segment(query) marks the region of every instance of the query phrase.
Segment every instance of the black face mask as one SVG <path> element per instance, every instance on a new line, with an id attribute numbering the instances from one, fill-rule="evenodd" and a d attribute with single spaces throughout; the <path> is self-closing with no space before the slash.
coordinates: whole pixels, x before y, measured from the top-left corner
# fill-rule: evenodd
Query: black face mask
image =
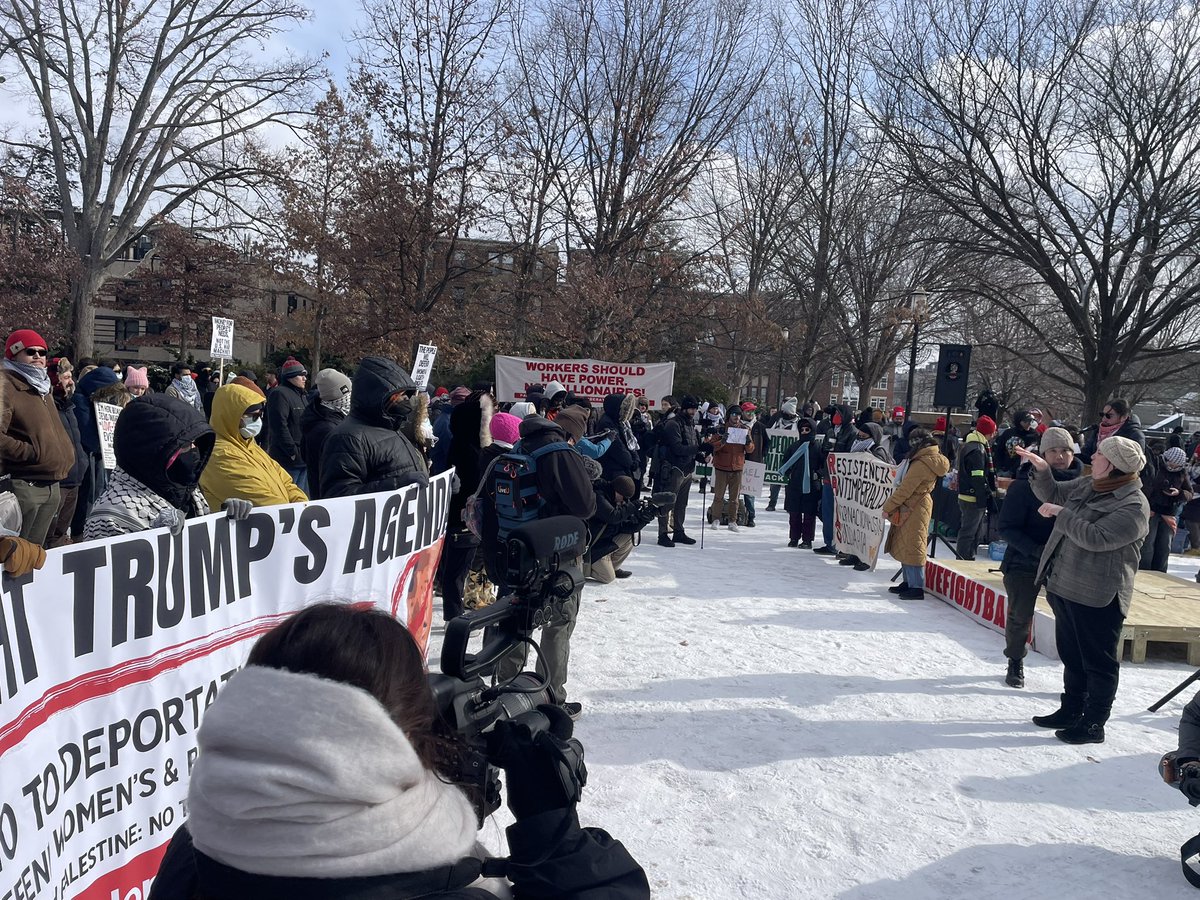
<path id="1" fill-rule="evenodd" d="M 187 487 L 191 487 L 197 484 L 204 468 L 199 449 L 193 448 L 180 454 L 168 468 L 166 473 L 168 478 L 172 483 Z"/>
<path id="2" fill-rule="evenodd" d="M 384 412 L 384 416 L 394 429 L 400 429 L 412 413 L 412 399 L 407 398 L 391 404 Z"/>

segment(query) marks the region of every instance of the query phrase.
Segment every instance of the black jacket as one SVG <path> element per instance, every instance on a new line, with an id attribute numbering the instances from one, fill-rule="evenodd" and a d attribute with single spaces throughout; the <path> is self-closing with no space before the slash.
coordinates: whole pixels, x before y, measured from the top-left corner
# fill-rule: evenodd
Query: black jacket
<path id="1" fill-rule="evenodd" d="M 1029 466 L 1024 464 L 1018 471 L 1016 479 L 1008 488 L 999 516 L 998 533 L 1008 546 L 1000 566 L 1002 572 L 1020 572 L 1036 574 L 1039 566 L 1041 555 L 1055 525 L 1055 518 L 1041 516 L 1038 511 L 1042 503 L 1033 492 L 1029 479 Z M 1067 481 L 1083 476 L 1083 465 L 1076 459 L 1068 470 L 1050 469 L 1056 481 Z"/>
<path id="2" fill-rule="evenodd" d="M 1190 501 L 1193 497 L 1194 490 L 1185 468 L 1172 473 L 1160 459 L 1155 475 L 1144 488 L 1151 512 L 1164 516 L 1174 516 L 1178 505 Z M 1170 496 L 1165 493 L 1170 487 L 1179 491 L 1178 495 Z"/>
<path id="3" fill-rule="evenodd" d="M 459 491 L 452 495 L 449 508 L 448 527 L 450 531 L 463 531 L 462 514 L 467 500 L 476 489 L 482 474 L 480 459 L 483 448 L 481 430 L 484 426 L 484 406 L 491 407 L 490 396 L 480 392 L 475 392 L 451 411 L 448 415 L 451 438 L 447 456 L 448 465 L 453 467 L 460 481 Z"/>
<path id="4" fill-rule="evenodd" d="M 830 419 L 818 424 L 818 430 L 815 436 L 816 461 L 823 480 L 828 480 L 827 460 L 830 453 L 848 453 L 857 438 L 857 428 L 854 424 L 853 412 L 848 405 L 839 405 L 837 409 L 842 419 L 841 425 L 835 426 Z M 821 431 L 823 425 L 825 430 Z"/>
<path id="5" fill-rule="evenodd" d="M 300 389 L 282 380 L 278 386 L 267 393 L 266 406 L 266 418 L 268 425 L 268 454 L 285 468 L 294 468 L 304 463 L 301 454 L 301 439 L 302 433 L 301 418 L 305 410 L 305 393 Z"/>
<path id="6" fill-rule="evenodd" d="M 746 461 L 764 462 L 770 443 L 770 439 L 765 425 L 760 418 L 756 418 L 749 428 L 752 442 L 755 448 L 753 452 L 746 455 Z"/>
<path id="7" fill-rule="evenodd" d="M 305 409 L 300 419 L 301 438 L 300 443 L 301 458 L 311 474 L 309 481 L 309 497 L 313 500 L 321 499 L 320 478 L 322 457 L 325 443 L 345 417 L 342 413 L 322 404 L 318 396 L 312 400 Z"/>
<path id="8" fill-rule="evenodd" d="M 699 436 L 690 417 L 685 417 L 681 411 L 676 411 L 662 426 L 659 445 L 660 465 L 665 469 L 672 467 L 679 469 L 686 477 L 694 471 L 700 446 Z"/>
<path id="9" fill-rule="evenodd" d="M 496 895 L 483 888 L 470 886 L 480 874 L 478 861 L 470 859 L 439 869 L 388 875 L 323 879 L 253 875 L 224 865 L 195 850 L 185 825 L 172 836 L 147 900 L 153 900 L 269 900 L 402 900 L 406 898 L 440 898 L 444 900 L 496 900 Z M 599 828 L 581 828 L 574 808 L 552 810 L 519 821 L 505 829 L 511 854 L 506 863 L 498 860 L 518 897 L 539 900 L 640 900 L 651 897 L 647 876 L 621 843 Z"/>
<path id="10" fill-rule="evenodd" d="M 167 478 L 167 464 L 175 453 L 195 443 L 203 464 L 207 464 L 217 436 L 200 411 L 190 404 L 165 394 L 147 394 L 128 404 L 117 418 L 113 439 L 116 462 L 119 467 L 189 516 L 197 513 L 193 500 L 194 485 L 184 487 Z"/>
<path id="11" fill-rule="evenodd" d="M 609 480 L 625 474 L 637 481 L 641 481 L 640 455 L 638 451 L 630 449 L 626 442 L 621 413 L 622 407 L 626 400 L 626 394 L 615 393 L 607 395 L 603 401 L 604 415 L 598 420 L 597 428 L 602 431 L 611 430 L 616 434 L 609 448 L 600 459 L 604 477 Z"/>
<path id="12" fill-rule="evenodd" d="M 1020 467 L 1022 463 L 1014 451 L 1018 446 L 1026 448 L 1036 448 L 1040 441 L 1040 436 L 1036 429 L 1025 430 L 1014 424 L 999 434 L 994 445 L 993 454 L 994 465 L 997 473 L 1001 475 L 1012 476 Z M 1017 410 L 1013 417 L 1013 423 L 1019 423 L 1030 414 L 1025 410 Z"/>
<path id="13" fill-rule="evenodd" d="M 1114 435 L 1128 438 L 1137 442 L 1144 452 L 1146 451 L 1146 443 L 1144 434 L 1131 420 L 1127 419 Z M 1090 464 L 1097 447 L 1097 440 L 1099 433 L 1098 427 L 1092 427 L 1088 429 L 1088 435 L 1079 458 L 1086 464 Z"/>
<path id="14" fill-rule="evenodd" d="M 808 444 L 809 492 L 804 493 L 804 465 L 798 461 L 789 468 L 787 475 L 788 479 L 785 489 L 784 509 L 788 512 L 795 512 L 815 515 L 821 498 L 821 470 L 813 434 L 801 435 L 788 455 L 788 460 L 799 453 L 803 445 Z M 815 431 L 816 423 L 811 420 L 802 420 L 811 428 Z"/>
<path id="15" fill-rule="evenodd" d="M 80 430 L 74 404 L 72 398 L 55 396 L 54 400 L 63 426 L 74 447 L 75 453 L 75 461 L 67 475 L 60 484 L 65 488 L 77 487 L 82 484 L 88 465 L 87 453 L 82 446 Z"/>
<path id="16" fill-rule="evenodd" d="M 321 493 L 324 498 L 347 496 L 390 490 L 412 483 L 428 483 L 428 472 L 424 458 L 412 444 L 384 415 L 384 405 L 390 395 L 398 391 L 415 391 L 416 387 L 407 373 L 393 361 L 378 357 L 364 357 L 352 378 L 351 412 L 336 428 L 325 443 L 321 465 Z"/>
<path id="17" fill-rule="evenodd" d="M 961 501 L 988 503 L 996 491 L 995 471 L 992 459 L 990 445 L 974 436 L 977 432 L 972 432 L 960 447 L 957 458 L 958 480 L 958 495 Z"/>

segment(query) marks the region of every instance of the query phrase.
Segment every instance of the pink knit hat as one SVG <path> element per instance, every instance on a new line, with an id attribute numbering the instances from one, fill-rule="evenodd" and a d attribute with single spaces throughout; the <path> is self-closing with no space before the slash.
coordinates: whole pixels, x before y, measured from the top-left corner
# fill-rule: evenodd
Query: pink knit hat
<path id="1" fill-rule="evenodd" d="M 139 368 L 130 365 L 126 367 L 125 384 L 127 388 L 142 387 L 149 389 L 149 384 L 145 367 Z"/>
<path id="2" fill-rule="evenodd" d="M 494 441 L 512 446 L 520 439 L 519 428 L 522 420 L 516 416 L 509 413 L 500 412 L 493 415 L 490 421 L 490 433 Z"/>

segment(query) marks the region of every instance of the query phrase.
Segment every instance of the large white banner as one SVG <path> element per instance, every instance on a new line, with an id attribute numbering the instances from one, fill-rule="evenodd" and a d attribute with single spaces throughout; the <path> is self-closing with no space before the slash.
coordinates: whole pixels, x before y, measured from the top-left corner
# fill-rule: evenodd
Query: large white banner
<path id="1" fill-rule="evenodd" d="M 448 472 L 424 487 L 411 486 L 397 492 L 257 509 L 245 521 L 233 522 L 220 513 L 188 522 L 181 536 L 162 529 L 48 551 L 44 568 L 28 577 L 0 581 L 0 895 L 9 898 L 144 898 L 171 835 L 186 817 L 187 780 L 196 752 L 196 731 L 223 684 L 241 667 L 254 640 L 294 611 L 317 600 L 338 599 L 375 605 L 403 619 L 424 646 L 432 620 L 432 585 L 442 547 L 450 489 Z"/>
<path id="2" fill-rule="evenodd" d="M 497 355 L 496 360 L 496 393 L 498 401 L 507 402 L 525 399 L 528 386 L 535 384 L 549 384 L 552 380 L 561 383 L 566 389 L 597 403 L 611 393 L 631 393 L 649 398 L 650 409 L 659 409 L 661 398 L 672 393 L 675 363 L 615 363 L 590 359 L 568 360 L 533 359 Z"/>
<path id="3" fill-rule="evenodd" d="M 874 569 L 883 539 L 885 522 L 882 513 L 882 507 L 893 490 L 897 466 L 879 460 L 868 452 L 854 453 L 829 453 L 827 461 L 835 502 L 835 545 L 839 551 L 856 556 Z"/>

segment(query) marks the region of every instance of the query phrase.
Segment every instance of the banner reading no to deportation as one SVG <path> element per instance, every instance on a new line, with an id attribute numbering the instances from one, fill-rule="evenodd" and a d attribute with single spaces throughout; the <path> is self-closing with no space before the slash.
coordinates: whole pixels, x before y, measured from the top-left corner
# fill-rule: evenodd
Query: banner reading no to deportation
<path id="1" fill-rule="evenodd" d="M 496 359 L 496 393 L 498 401 L 505 402 L 525 399 L 528 386 L 535 384 L 549 384 L 552 380 L 561 383 L 565 389 L 598 402 L 612 393 L 632 393 L 649 398 L 651 409 L 659 409 L 661 398 L 672 393 L 675 363 L 615 363 L 590 359 L 571 360 L 523 358 L 497 355 Z"/>
<path id="2" fill-rule="evenodd" d="M 442 546 L 450 490 L 448 473 L 424 488 L 256 510 L 246 521 L 234 522 L 219 514 L 189 521 L 179 537 L 163 529 L 49 551 L 44 568 L 21 580 L 3 576 L 0 598 L 0 898 L 143 898 L 171 835 L 186 817 L 187 776 L 196 755 L 196 730 L 224 682 L 242 665 L 254 640 L 292 612 L 320 599 L 343 599 L 372 604 L 399 617 L 425 644 L 432 619 L 432 584 Z"/>
<path id="3" fill-rule="evenodd" d="M 828 457 L 828 467 L 835 499 L 835 543 L 838 551 L 853 555 L 875 568 L 883 537 L 885 523 L 881 511 L 884 504 L 893 491 L 896 466 L 879 460 L 870 454 L 860 453 L 831 453 Z"/>

